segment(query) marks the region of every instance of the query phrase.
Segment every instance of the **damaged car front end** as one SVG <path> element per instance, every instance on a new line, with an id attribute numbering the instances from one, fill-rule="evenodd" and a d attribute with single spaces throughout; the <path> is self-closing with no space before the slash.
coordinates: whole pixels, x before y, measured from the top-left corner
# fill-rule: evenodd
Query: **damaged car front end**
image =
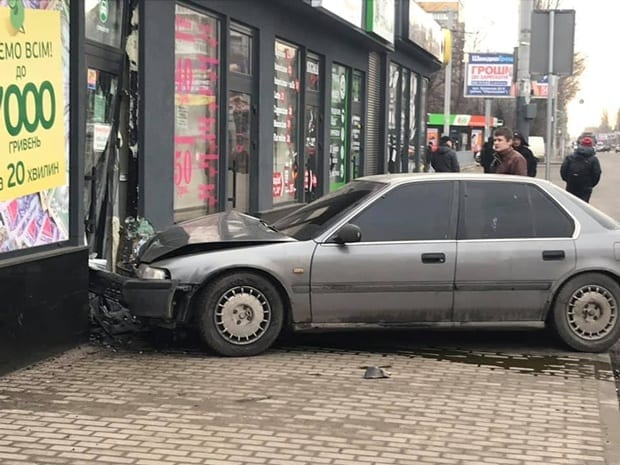
<path id="1" fill-rule="evenodd" d="M 199 256 L 208 261 L 208 253 L 256 245 L 294 240 L 279 233 L 257 218 L 235 212 L 222 212 L 177 224 L 157 234 L 152 228 L 144 227 L 144 220 L 130 220 L 124 230 L 125 251 L 122 255 L 124 260 L 119 261 L 116 272 L 108 271 L 103 264 L 91 260 L 90 273 L 90 291 L 93 295 L 112 300 L 129 311 L 130 315 L 144 324 L 171 328 L 189 323 L 192 316 L 192 300 L 197 292 L 204 286 L 206 277 L 204 272 L 194 273 L 185 266 L 174 266 L 188 256 Z"/>

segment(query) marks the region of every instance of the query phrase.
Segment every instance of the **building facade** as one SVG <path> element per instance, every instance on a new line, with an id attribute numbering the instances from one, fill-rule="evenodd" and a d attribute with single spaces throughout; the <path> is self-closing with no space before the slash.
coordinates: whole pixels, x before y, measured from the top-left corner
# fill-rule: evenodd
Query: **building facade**
<path id="1" fill-rule="evenodd" d="M 271 218 L 331 192 L 354 178 L 370 174 L 419 170 L 426 134 L 425 96 L 430 75 L 442 67 L 444 35 L 437 23 L 412 0 L 201 0 L 184 1 L 102 0 L 17 0 L 28 23 L 40 13 L 58 26 L 31 37 L 32 26 L 21 32 L 19 23 L 0 33 L 0 86 L 11 89 L 3 102 L 41 98 L 40 128 L 35 128 L 28 103 L 21 104 L 23 116 L 8 117 L 9 132 L 0 126 L 0 141 L 4 147 L 20 147 L 20 153 L 35 158 L 38 141 L 55 156 L 36 166 L 24 163 L 24 174 L 35 168 L 53 173 L 23 189 L 0 189 L 3 234 L 0 238 L 0 269 L 5 310 L 0 310 L 3 353 L 40 353 L 77 342 L 88 333 L 88 256 L 104 260 L 108 269 L 114 269 L 122 244 L 118 240 L 127 217 L 145 217 L 158 229 L 202 215 L 230 209 Z M 16 56 L 17 38 L 47 60 L 38 69 Z M 20 17 L 7 0 L 0 0 L 0 15 Z M 6 171 L 0 178 L 7 185 L 12 174 Z M 44 70 L 53 70 L 55 80 L 46 77 Z M 7 163 L 18 158 L 9 153 Z"/>

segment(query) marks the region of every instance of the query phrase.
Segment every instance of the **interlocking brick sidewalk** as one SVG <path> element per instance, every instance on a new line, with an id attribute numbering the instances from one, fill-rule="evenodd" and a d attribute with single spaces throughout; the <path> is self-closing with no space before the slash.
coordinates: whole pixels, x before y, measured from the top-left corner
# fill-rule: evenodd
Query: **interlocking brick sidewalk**
<path id="1" fill-rule="evenodd" d="M 620 417 L 607 355 L 553 354 L 544 370 L 514 369 L 499 366 L 509 355 L 483 352 L 477 363 L 459 363 L 459 353 L 447 357 L 429 350 L 365 350 L 306 346 L 282 347 L 259 357 L 243 359 L 219 358 L 200 353 L 169 353 L 122 351 L 87 345 L 50 360 L 0 378 L 0 461 L 1 465 L 164 464 L 337 464 L 620 464 Z M 363 380 L 364 366 L 386 366 L 391 378 Z"/>

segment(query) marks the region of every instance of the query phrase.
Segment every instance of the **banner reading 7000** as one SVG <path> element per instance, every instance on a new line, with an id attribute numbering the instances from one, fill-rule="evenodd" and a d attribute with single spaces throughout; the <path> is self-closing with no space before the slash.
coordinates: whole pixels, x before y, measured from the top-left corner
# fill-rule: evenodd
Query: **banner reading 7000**
<path id="1" fill-rule="evenodd" d="M 67 238 L 68 207 L 67 145 L 65 95 L 67 77 L 66 48 L 62 46 L 68 29 L 67 2 L 60 0 L 40 1 L 0 0 L 0 252 L 59 241 Z"/>

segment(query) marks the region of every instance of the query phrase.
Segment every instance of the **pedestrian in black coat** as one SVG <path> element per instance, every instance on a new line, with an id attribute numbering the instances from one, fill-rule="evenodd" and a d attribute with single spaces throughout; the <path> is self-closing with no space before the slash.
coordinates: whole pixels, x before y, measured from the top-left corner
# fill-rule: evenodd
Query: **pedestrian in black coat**
<path id="1" fill-rule="evenodd" d="M 487 140 L 483 145 L 481 152 L 480 163 L 483 167 L 484 173 L 491 173 L 495 170 L 492 169 L 492 164 L 494 160 L 494 154 L 495 152 L 493 146 L 493 136 L 489 136 Z"/>
<path id="2" fill-rule="evenodd" d="M 442 136 L 439 141 L 439 147 L 431 156 L 431 164 L 435 172 L 460 172 L 460 168 L 456 153 L 452 148 L 452 140 L 447 136 Z"/>
<path id="3" fill-rule="evenodd" d="M 513 148 L 518 152 L 526 159 L 527 165 L 527 175 L 531 177 L 536 177 L 537 173 L 537 165 L 538 161 L 529 147 L 527 140 L 520 132 L 514 132 L 513 137 Z"/>
<path id="4" fill-rule="evenodd" d="M 601 169 L 599 160 L 595 155 L 594 143 L 591 137 L 586 136 L 582 138 L 579 146 L 574 153 L 566 157 L 562 164 L 560 172 L 562 178 L 566 183 L 566 190 L 576 196 L 587 202 L 589 202 L 593 187 L 597 185 L 601 176 Z"/>

